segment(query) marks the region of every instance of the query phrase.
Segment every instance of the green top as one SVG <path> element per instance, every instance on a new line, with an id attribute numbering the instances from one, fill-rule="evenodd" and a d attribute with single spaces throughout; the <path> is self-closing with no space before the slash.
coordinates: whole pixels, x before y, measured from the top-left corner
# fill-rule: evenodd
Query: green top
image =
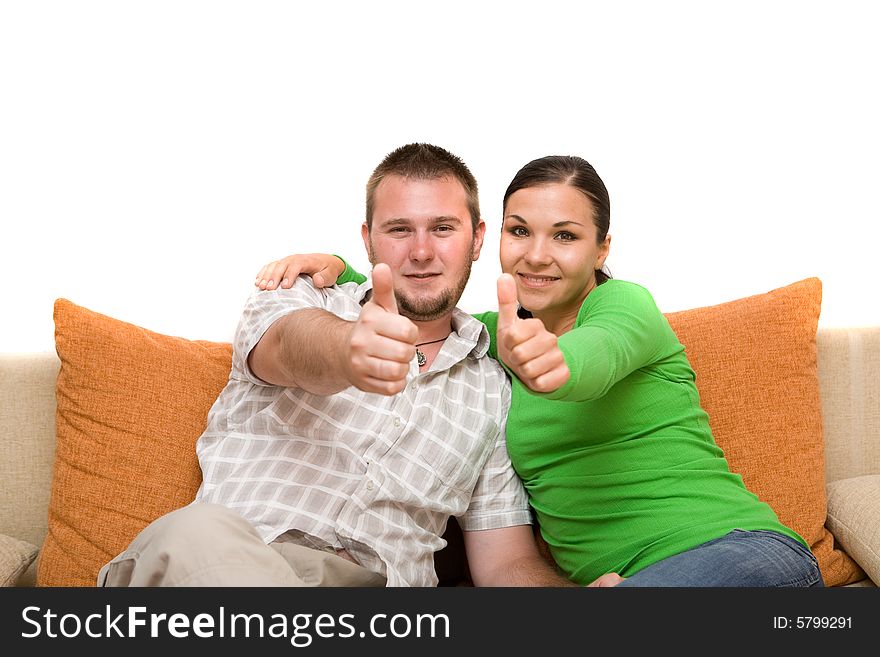
<path id="1" fill-rule="evenodd" d="M 714 442 L 706 414 L 700 405 L 694 372 L 677 337 L 647 290 L 632 283 L 612 279 L 594 289 L 585 300 L 572 329 L 558 339 L 572 376 L 568 382 L 554 393 L 535 394 L 513 376 L 511 407 L 506 428 L 508 449 L 513 466 L 523 481 L 543 535 L 558 565 L 577 583 L 586 584 L 608 571 L 627 577 L 653 563 L 722 536 L 734 529 L 778 531 L 807 544 L 799 535 L 781 523 L 771 508 L 746 489 L 740 475 L 731 473 L 722 451 Z M 475 316 L 487 325 L 492 341 L 490 356 L 497 358 L 496 334 L 498 313 L 489 311 Z M 348 268 L 339 281 L 355 279 Z"/>

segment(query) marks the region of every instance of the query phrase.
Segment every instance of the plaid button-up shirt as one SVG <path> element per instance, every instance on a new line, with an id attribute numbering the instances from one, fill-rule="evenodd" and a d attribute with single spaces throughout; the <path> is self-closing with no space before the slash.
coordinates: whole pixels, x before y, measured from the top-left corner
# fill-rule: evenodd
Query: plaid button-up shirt
<path id="1" fill-rule="evenodd" d="M 372 283 L 350 283 L 325 289 L 315 289 L 308 278 L 300 277 L 291 289 L 256 292 L 248 300 L 234 339 L 232 375 L 209 413 L 207 428 L 196 445 L 204 479 L 195 500 L 216 503 L 232 508 L 249 520 L 267 543 L 281 537 L 321 549 L 344 549 L 362 565 L 386 576 L 388 586 L 436 586 L 432 555 L 445 544 L 441 537 L 449 516 L 456 516 L 464 531 L 491 529 L 530 523 L 526 494 L 508 459 L 504 430 L 510 402 L 510 385 L 501 366 L 486 355 L 490 339 L 483 324 L 457 309 L 453 312 L 453 330 L 427 372 L 420 373 L 415 357 L 411 362 L 405 390 L 393 397 L 369 393 L 351 387 L 327 397 L 264 383 L 249 370 L 246 357 L 269 327 L 282 316 L 299 309 L 321 308 L 349 321 L 356 320 Z"/>

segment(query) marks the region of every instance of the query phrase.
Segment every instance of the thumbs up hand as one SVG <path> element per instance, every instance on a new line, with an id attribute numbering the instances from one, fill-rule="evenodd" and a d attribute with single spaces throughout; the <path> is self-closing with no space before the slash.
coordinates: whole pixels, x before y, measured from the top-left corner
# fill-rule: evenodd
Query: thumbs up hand
<path id="1" fill-rule="evenodd" d="M 405 388 L 409 365 L 415 353 L 415 346 L 418 336 L 418 329 L 413 322 L 399 314 L 393 288 L 393 278 L 389 265 L 380 263 L 374 267 L 372 275 L 373 287 L 371 299 L 363 307 L 359 318 L 350 331 L 348 341 L 348 355 L 346 365 L 346 377 L 350 384 L 364 391 L 388 395 L 396 394 Z"/>
<path id="2" fill-rule="evenodd" d="M 498 356 L 527 387 L 536 392 L 551 392 L 562 386 L 570 377 L 570 371 L 559 347 L 557 336 L 546 330 L 542 321 L 536 318 L 522 319 L 517 316 L 517 297 L 515 280 L 508 274 L 502 274 L 499 278 L 497 284 L 499 311 L 497 331 Z"/>
<path id="3" fill-rule="evenodd" d="M 388 313 L 398 315 L 398 310 L 393 288 L 393 276 L 389 266 L 383 263 L 379 263 L 374 268 L 372 274 L 373 288 L 370 302 L 378 305 Z"/>

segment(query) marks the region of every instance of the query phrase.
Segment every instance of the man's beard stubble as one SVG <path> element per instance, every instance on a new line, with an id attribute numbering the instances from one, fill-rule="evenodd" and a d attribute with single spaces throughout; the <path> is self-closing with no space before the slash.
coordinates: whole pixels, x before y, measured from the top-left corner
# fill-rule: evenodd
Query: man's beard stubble
<path id="1" fill-rule="evenodd" d="M 394 291 L 399 313 L 412 321 L 430 321 L 438 319 L 451 312 L 462 296 L 471 272 L 472 260 L 468 259 L 459 277 L 452 286 L 442 290 L 436 297 L 430 298 L 412 299 L 396 289 Z M 373 265 L 378 264 L 370 247 L 370 260 Z"/>

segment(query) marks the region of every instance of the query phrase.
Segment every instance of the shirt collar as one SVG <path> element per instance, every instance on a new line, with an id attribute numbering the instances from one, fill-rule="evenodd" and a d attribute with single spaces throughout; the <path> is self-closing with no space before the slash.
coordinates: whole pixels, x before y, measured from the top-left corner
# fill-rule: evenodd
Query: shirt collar
<path id="1" fill-rule="evenodd" d="M 490 344 L 490 339 L 487 328 L 483 323 L 456 307 L 452 314 L 452 325 L 453 333 L 469 347 L 469 354 L 476 358 L 481 358 L 487 354 Z M 361 305 L 366 302 L 372 289 L 372 281 L 369 277 L 364 283 L 357 286 L 356 297 Z"/>

